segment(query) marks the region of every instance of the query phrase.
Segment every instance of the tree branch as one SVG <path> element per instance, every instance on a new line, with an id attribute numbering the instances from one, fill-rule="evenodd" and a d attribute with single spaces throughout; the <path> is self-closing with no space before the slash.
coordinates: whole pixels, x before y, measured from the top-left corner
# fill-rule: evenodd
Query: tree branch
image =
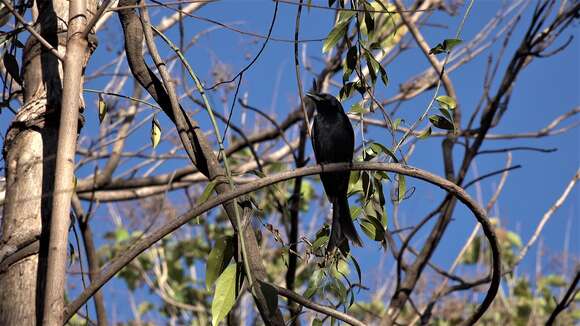
<path id="1" fill-rule="evenodd" d="M 302 176 L 317 174 L 323 172 L 330 172 L 350 170 L 373 170 L 399 173 L 431 183 L 449 192 L 449 194 L 455 196 L 470 209 L 481 226 L 484 233 L 490 243 L 492 258 L 492 281 L 482 305 L 477 309 L 477 313 L 481 313 L 486 310 L 496 294 L 499 287 L 500 277 L 500 259 L 498 242 L 492 226 L 487 218 L 484 210 L 462 188 L 447 180 L 423 170 L 404 165 L 391 163 L 338 163 L 321 166 L 312 166 L 285 172 L 262 178 L 248 184 L 243 185 L 234 190 L 219 195 L 192 209 L 186 213 L 168 222 L 148 235 L 144 236 L 118 257 L 114 259 L 95 281 L 66 307 L 66 321 L 101 287 L 108 281 L 120 270 L 141 253 L 158 241 L 195 217 L 200 215 L 209 210 L 241 196 L 273 184 Z"/>
<path id="2" fill-rule="evenodd" d="M 54 326 L 59 326 L 63 324 L 62 320 L 65 302 L 67 244 L 70 219 L 71 197 L 73 193 L 74 161 L 76 147 L 81 94 L 83 69 L 88 59 L 89 51 L 87 38 L 83 37 L 82 32 L 87 22 L 87 3 L 83 0 L 71 0 L 69 6 L 68 35 L 64 68 L 62 102 L 58 138 L 54 188 L 50 226 L 50 237 L 47 263 L 46 284 L 44 300 L 43 325 Z"/>
<path id="3" fill-rule="evenodd" d="M 580 280 L 580 269 L 578 269 L 574 278 L 567 290 L 565 294 L 547 320 L 545 326 L 549 326 L 553 325 L 559 313 L 566 309 L 574 298 L 576 293 L 578 292 L 576 289 Z"/>

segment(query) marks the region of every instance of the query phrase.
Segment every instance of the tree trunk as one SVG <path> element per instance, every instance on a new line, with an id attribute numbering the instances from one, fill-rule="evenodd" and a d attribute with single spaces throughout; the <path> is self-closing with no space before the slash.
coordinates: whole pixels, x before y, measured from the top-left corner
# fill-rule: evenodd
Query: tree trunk
<path id="1" fill-rule="evenodd" d="M 23 77 L 23 104 L 11 124 L 5 139 L 3 152 L 6 169 L 6 193 L 3 211 L 0 238 L 0 309 L 0 325 L 33 325 L 41 323 L 45 271 L 50 218 L 56 154 L 59 114 L 61 106 L 62 86 L 62 64 L 57 57 L 39 43 L 35 37 L 30 36 L 23 51 L 22 69 Z M 65 24 L 68 20 L 68 1 L 59 0 L 55 1 L 35 1 L 32 14 L 36 31 L 64 56 L 66 40 L 66 28 Z"/>

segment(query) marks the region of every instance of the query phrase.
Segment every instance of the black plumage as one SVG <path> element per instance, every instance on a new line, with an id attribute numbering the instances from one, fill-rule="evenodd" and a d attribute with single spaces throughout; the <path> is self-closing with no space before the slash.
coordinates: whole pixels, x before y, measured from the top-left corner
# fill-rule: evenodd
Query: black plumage
<path id="1" fill-rule="evenodd" d="M 327 94 L 308 93 L 308 105 L 313 105 L 317 113 L 313 122 L 312 141 L 315 157 L 318 164 L 323 164 L 345 162 L 352 162 L 354 150 L 354 132 L 351 124 L 340 103 L 334 96 Z M 336 247 L 340 248 L 342 252 L 348 251 L 348 239 L 357 246 L 363 246 L 358 235 L 351 217 L 347 197 L 350 171 L 321 173 L 320 177 L 327 196 L 332 205 L 332 220 L 331 231 L 327 251 L 331 251 Z"/>

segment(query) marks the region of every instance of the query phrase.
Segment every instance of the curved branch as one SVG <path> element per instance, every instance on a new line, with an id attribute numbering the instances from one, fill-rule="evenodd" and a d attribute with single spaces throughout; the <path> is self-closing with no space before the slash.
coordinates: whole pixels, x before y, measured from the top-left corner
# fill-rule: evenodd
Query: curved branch
<path id="1" fill-rule="evenodd" d="M 340 312 L 333 308 L 315 303 L 292 291 L 272 283 L 267 283 L 277 289 L 278 295 L 285 297 L 293 301 L 297 302 L 303 306 L 315 311 L 322 313 L 335 318 L 339 320 L 343 321 L 351 325 L 360 326 L 365 326 L 366 324 L 355 318 L 345 313 Z"/>
<path id="2" fill-rule="evenodd" d="M 579 290 L 576 289 L 578 284 L 580 280 L 580 269 L 578 269 L 574 278 L 564 296 L 558 304 L 547 320 L 545 325 L 549 326 L 553 325 L 559 313 L 560 313 L 568 307 L 574 298 L 576 294 Z"/>
<path id="3" fill-rule="evenodd" d="M 323 166 L 317 165 L 293 170 L 262 178 L 242 186 L 233 191 L 226 192 L 211 199 L 169 222 L 139 240 L 121 255 L 112 261 L 106 270 L 101 271 L 99 278 L 94 280 L 78 297 L 67 306 L 65 316 L 65 322 L 101 287 L 107 282 L 119 271 L 131 261 L 155 243 L 195 217 L 236 198 L 276 183 L 302 176 L 318 174 L 322 172 L 332 172 L 350 170 L 369 170 L 391 172 L 402 174 L 422 180 L 437 186 L 455 196 L 471 210 L 480 224 L 485 235 L 490 243 L 492 255 L 492 275 L 490 287 L 485 298 L 474 314 L 474 316 L 480 316 L 487 310 L 497 293 L 500 282 L 500 257 L 498 241 L 490 223 L 486 216 L 485 210 L 479 206 L 477 202 L 470 197 L 466 191 L 452 182 L 426 171 L 409 166 L 393 163 L 378 163 L 336 163 Z"/>

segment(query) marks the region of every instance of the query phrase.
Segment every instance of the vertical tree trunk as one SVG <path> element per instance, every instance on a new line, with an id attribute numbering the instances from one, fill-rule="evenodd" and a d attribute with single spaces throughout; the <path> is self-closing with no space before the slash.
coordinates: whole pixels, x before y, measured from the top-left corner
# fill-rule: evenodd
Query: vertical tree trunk
<path id="1" fill-rule="evenodd" d="M 0 263 L 7 258 L 21 257 L 0 272 L 0 325 L 33 325 L 41 323 L 44 284 L 43 277 L 46 271 L 48 229 L 51 211 L 57 141 L 59 114 L 61 106 L 62 86 L 62 64 L 57 57 L 39 43 L 37 39 L 30 36 L 23 51 L 22 69 L 23 75 L 23 104 L 11 124 L 5 139 L 3 153 L 6 164 L 6 192 L 0 237 Z M 66 41 L 66 28 L 65 24 L 68 20 L 68 1 L 61 0 L 51 1 L 39 1 L 34 2 L 32 14 L 35 30 L 64 56 Z M 36 245 L 41 249 L 37 252 L 31 249 L 27 254 L 21 254 Z"/>

